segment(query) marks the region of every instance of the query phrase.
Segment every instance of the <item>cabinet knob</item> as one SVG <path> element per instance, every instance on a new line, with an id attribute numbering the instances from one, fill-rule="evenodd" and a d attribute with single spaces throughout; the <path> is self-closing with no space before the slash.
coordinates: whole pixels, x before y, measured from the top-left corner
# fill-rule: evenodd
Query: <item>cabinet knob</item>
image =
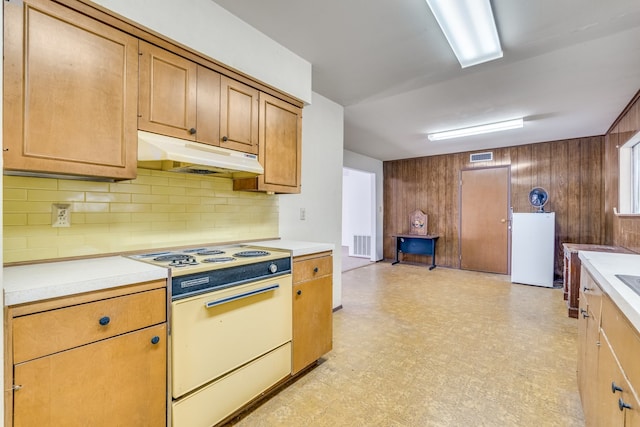
<path id="1" fill-rule="evenodd" d="M 303 294 L 302 293 L 302 291 L 301 290 L 297 290 L 296 294 L 299 295 Z"/>
<path id="2" fill-rule="evenodd" d="M 586 313 L 588 312 L 584 309 L 580 309 L 581 315 L 582 313 L 583 318 L 587 318 L 590 316 Z"/>
<path id="3" fill-rule="evenodd" d="M 151 340 L 151 343 L 154 344 L 154 345 L 159 343 L 160 339 L 160 337 L 158 336 L 153 336 Z"/>
<path id="4" fill-rule="evenodd" d="M 223 142 L 227 142 L 228 141 L 228 137 L 227 136 L 223 136 L 222 139 Z"/>
<path id="5" fill-rule="evenodd" d="M 320 270 L 319 269 L 318 267 L 314 267 L 313 272 L 316 273 Z"/>
<path id="6" fill-rule="evenodd" d="M 110 322 L 110 318 L 107 316 L 105 316 L 99 319 L 99 324 L 103 326 L 105 326 L 109 324 Z"/>
<path id="7" fill-rule="evenodd" d="M 618 404 L 620 411 L 623 411 L 625 409 L 632 409 L 632 406 L 624 402 L 622 398 L 619 398 Z"/>
<path id="8" fill-rule="evenodd" d="M 192 135 L 196 134 L 197 131 L 196 128 L 190 128 L 188 132 L 190 132 L 188 133 Z"/>
<path id="9" fill-rule="evenodd" d="M 616 393 L 614 392 L 618 391 L 622 392 L 624 390 L 619 386 L 614 383 L 616 382 L 612 382 L 611 385 L 612 393 Z"/>

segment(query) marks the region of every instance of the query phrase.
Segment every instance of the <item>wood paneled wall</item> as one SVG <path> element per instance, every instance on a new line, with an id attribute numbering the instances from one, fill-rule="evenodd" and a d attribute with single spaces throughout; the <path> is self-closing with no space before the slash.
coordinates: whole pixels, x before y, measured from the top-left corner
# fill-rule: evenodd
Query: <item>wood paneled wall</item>
<path id="1" fill-rule="evenodd" d="M 640 216 L 632 217 L 618 217 L 613 214 L 613 207 L 618 207 L 618 178 L 619 170 L 618 147 L 623 145 L 640 130 L 640 92 L 639 90 L 629 104 L 614 123 L 605 136 L 604 176 L 605 194 L 605 243 L 624 247 L 640 254 Z"/>
<path id="2" fill-rule="evenodd" d="M 409 232 L 409 214 L 418 208 L 428 214 L 428 233 L 440 235 L 436 253 L 438 265 L 459 268 L 459 174 L 462 169 L 509 165 L 511 170 L 511 204 L 514 212 L 533 212 L 528 200 L 528 193 L 534 187 L 544 187 L 549 193 L 549 201 L 544 210 L 556 212 L 556 276 L 562 276 L 562 242 L 602 244 L 604 237 L 604 185 L 602 180 L 604 136 L 582 138 L 487 150 L 493 152 L 494 160 L 490 162 L 470 163 L 470 152 L 384 162 L 384 257 L 389 260 L 395 256 L 392 234 Z M 407 255 L 405 259 L 420 262 L 427 262 L 427 257 Z"/>

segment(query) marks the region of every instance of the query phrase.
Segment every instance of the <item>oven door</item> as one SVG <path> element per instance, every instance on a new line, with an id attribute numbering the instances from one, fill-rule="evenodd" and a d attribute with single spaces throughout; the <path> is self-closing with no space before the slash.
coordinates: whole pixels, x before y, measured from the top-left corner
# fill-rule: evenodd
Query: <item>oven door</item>
<path id="1" fill-rule="evenodd" d="M 292 316 L 291 275 L 284 275 L 276 278 L 259 281 L 172 302 L 171 334 L 172 366 L 172 396 L 176 399 L 188 392 L 204 385 L 237 368 L 290 341 L 292 336 Z"/>

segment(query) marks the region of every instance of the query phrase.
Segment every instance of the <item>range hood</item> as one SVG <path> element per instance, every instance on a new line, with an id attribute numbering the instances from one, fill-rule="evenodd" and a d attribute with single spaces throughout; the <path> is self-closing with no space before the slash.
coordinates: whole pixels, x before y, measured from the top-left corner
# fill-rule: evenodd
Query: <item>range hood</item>
<path id="1" fill-rule="evenodd" d="M 236 178 L 242 178 L 256 176 L 264 173 L 264 169 L 258 160 L 256 155 L 236 151 L 172 137 L 165 136 L 144 131 L 138 131 L 138 162 L 142 162 L 142 167 L 151 164 L 159 165 L 162 170 L 183 173 L 206 174 Z"/>

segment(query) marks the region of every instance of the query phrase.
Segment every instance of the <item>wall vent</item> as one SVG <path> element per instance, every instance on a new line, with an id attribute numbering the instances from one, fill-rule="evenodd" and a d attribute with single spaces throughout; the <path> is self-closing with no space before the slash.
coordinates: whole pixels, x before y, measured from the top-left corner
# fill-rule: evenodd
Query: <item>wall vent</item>
<path id="1" fill-rule="evenodd" d="M 353 246 L 351 247 L 351 251 L 350 256 L 371 257 L 371 236 L 367 235 L 353 235 Z"/>
<path id="2" fill-rule="evenodd" d="M 477 162 L 492 161 L 493 159 L 493 152 L 486 152 L 482 153 L 475 153 L 470 155 L 470 162 Z"/>

